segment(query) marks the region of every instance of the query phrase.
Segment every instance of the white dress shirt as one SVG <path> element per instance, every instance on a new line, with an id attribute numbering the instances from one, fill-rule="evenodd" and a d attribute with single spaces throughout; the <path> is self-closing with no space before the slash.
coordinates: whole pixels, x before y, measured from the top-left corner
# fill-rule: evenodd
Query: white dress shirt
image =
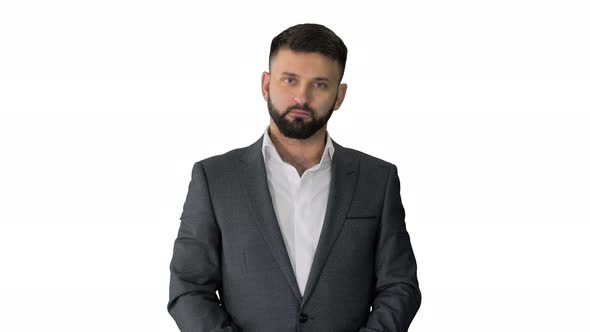
<path id="1" fill-rule="evenodd" d="M 269 135 L 270 126 L 268 126 L 264 133 L 262 149 L 269 189 L 272 199 L 274 209 L 301 294 L 303 295 L 317 246 L 325 215 L 330 185 L 332 161 L 334 150 L 332 142 L 327 133 L 325 148 L 320 162 L 304 172 L 301 177 L 295 167 L 281 159 Z"/>

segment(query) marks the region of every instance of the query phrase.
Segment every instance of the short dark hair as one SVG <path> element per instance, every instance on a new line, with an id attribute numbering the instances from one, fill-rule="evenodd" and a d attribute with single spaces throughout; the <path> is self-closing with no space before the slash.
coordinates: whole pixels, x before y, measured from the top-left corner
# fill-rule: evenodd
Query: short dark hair
<path id="1" fill-rule="evenodd" d="M 289 27 L 274 38 L 271 43 L 269 58 L 269 71 L 272 58 L 276 55 L 281 48 L 287 48 L 296 52 L 316 52 L 335 60 L 341 67 L 340 82 L 344 74 L 347 56 L 347 48 L 343 41 L 330 29 L 320 24 L 305 23 Z"/>

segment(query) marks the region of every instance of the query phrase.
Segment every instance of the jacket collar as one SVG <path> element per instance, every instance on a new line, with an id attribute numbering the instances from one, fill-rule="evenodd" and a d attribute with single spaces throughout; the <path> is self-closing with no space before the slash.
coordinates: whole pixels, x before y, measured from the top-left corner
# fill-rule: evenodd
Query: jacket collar
<path id="1" fill-rule="evenodd" d="M 270 125 L 265 130 L 263 135 L 262 148 L 262 152 L 264 160 L 268 161 L 271 155 L 276 157 L 280 159 L 280 157 L 273 142 L 270 137 Z M 320 162 L 319 163 L 321 167 L 323 167 L 328 164 L 330 164 L 333 157 L 334 151 L 334 146 L 328 131 L 326 131 L 325 145 Z"/>

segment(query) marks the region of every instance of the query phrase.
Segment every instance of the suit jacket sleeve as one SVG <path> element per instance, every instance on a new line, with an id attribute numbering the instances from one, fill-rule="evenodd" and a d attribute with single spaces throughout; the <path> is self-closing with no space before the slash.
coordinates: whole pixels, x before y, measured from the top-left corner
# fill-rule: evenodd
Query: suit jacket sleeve
<path id="1" fill-rule="evenodd" d="M 171 275 L 169 293 L 168 311 L 182 332 L 190 332 L 211 331 L 222 332 L 239 331 L 238 327 L 233 324 L 229 315 L 223 308 L 215 292 L 219 289 L 221 280 L 220 265 L 220 232 L 214 216 L 207 180 L 202 165 L 198 161 L 192 168 L 192 176 L 182 214 L 177 238 L 174 243 L 173 254 L 170 266 Z"/>
<path id="2" fill-rule="evenodd" d="M 385 194 L 379 228 L 378 242 L 376 248 L 375 273 L 376 280 L 374 298 L 372 304 L 372 310 L 369 316 L 365 327 L 361 328 L 361 332 L 377 331 L 400 332 L 406 332 L 421 304 L 421 294 L 418 283 L 416 262 L 404 220 L 405 214 L 400 195 L 400 185 L 396 167 L 392 163 Z"/>

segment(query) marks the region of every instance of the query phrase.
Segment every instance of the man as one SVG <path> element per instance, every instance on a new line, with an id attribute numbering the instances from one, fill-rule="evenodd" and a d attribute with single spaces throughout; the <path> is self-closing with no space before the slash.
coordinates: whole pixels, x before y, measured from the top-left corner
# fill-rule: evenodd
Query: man
<path id="1" fill-rule="evenodd" d="M 330 29 L 318 24 L 302 24 L 291 27 L 274 38 L 271 44 L 268 71 L 262 74 L 262 93 L 267 103 L 271 120 L 263 135 L 252 145 L 202 160 L 194 165 L 170 267 L 171 275 L 168 310 L 182 332 L 213 331 L 305 331 L 316 332 L 379 331 L 407 331 L 422 301 L 416 274 L 416 262 L 405 225 L 397 168 L 393 164 L 339 145 L 327 134 L 327 123 L 333 111 L 339 108 L 345 97 L 347 86 L 342 83 L 347 53 L 346 45 Z"/>

